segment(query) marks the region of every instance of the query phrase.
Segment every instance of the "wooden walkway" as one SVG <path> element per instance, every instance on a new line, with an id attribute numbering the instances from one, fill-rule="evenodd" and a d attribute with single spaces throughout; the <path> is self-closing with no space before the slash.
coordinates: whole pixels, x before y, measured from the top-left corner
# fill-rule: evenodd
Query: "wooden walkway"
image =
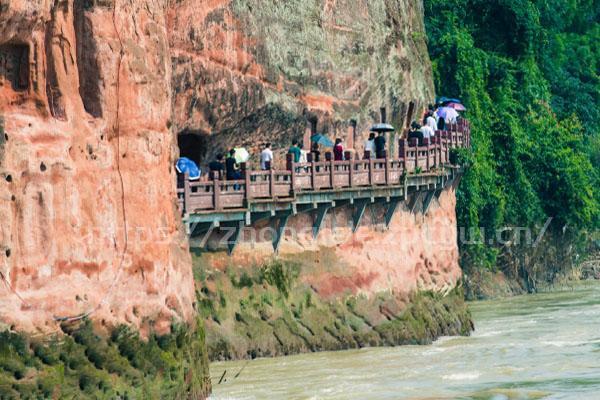
<path id="1" fill-rule="evenodd" d="M 359 192 L 368 197 L 374 197 L 368 192 L 389 188 L 406 187 L 407 176 L 413 181 L 420 176 L 424 178 L 435 176 L 447 176 L 447 168 L 451 166 L 450 154 L 452 149 L 470 146 L 470 129 L 468 121 L 457 124 L 450 125 L 446 131 L 437 131 L 433 140 L 425 140 L 422 146 L 418 146 L 417 140 L 399 140 L 398 159 L 380 159 L 312 162 L 303 164 L 288 163 L 288 170 L 276 170 L 264 171 L 242 170 L 243 179 L 235 181 L 192 182 L 185 176 L 183 184 L 177 191 L 179 205 L 185 218 L 191 215 L 206 215 L 202 220 L 210 220 L 210 214 L 236 212 L 252 209 L 252 205 L 270 203 L 295 203 L 299 195 L 312 198 L 328 192 Z"/>

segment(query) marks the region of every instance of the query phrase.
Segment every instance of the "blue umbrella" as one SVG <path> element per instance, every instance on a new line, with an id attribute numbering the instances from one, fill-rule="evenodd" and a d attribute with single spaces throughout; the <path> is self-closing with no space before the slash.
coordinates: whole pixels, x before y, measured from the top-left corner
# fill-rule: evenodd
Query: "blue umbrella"
<path id="1" fill-rule="evenodd" d="M 437 103 L 442 103 L 440 104 L 449 103 L 457 103 L 462 104 L 462 102 L 460 99 L 454 98 L 440 97 L 438 98 L 437 99 Z"/>
<path id="2" fill-rule="evenodd" d="M 316 143 L 325 147 L 332 147 L 335 145 L 334 144 L 330 139 L 325 136 L 321 134 L 316 134 L 312 136 L 311 137 L 311 141 L 312 143 Z"/>
<path id="3" fill-rule="evenodd" d="M 187 173 L 190 180 L 198 180 L 201 174 L 200 170 L 194 161 L 184 157 L 178 159 L 176 165 L 176 169 L 178 173 L 183 174 Z"/>

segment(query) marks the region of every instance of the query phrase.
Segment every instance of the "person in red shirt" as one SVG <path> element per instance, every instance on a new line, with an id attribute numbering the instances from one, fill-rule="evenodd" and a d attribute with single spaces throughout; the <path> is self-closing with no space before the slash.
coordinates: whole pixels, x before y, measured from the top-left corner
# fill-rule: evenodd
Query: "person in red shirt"
<path id="1" fill-rule="evenodd" d="M 335 145 L 333 150 L 334 154 L 334 160 L 337 161 L 343 161 L 344 159 L 344 149 L 342 143 L 342 139 L 338 138 L 337 138 L 335 142 Z"/>

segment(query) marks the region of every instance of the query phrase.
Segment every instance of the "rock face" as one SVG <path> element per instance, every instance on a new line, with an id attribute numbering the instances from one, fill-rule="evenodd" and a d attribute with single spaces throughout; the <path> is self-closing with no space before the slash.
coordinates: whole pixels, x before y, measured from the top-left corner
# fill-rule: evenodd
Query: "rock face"
<path id="1" fill-rule="evenodd" d="M 358 123 L 358 134 L 377 119 L 380 106 L 387 106 L 390 121 L 402 127 L 433 95 L 431 68 L 425 47 L 421 0 L 325 0 L 319 1 L 209 0 L 0 0 L 0 112 L 3 122 L 0 144 L 0 320 L 23 330 L 52 331 L 60 318 L 92 314 L 93 320 L 109 325 L 124 323 L 166 331 L 172 320 L 191 319 L 195 299 L 190 257 L 175 201 L 175 173 L 172 166 L 177 154 L 176 138 L 178 133 L 195 133 L 193 152 L 209 155 L 222 147 L 242 144 L 254 147 L 269 139 L 282 149 L 291 137 L 304 134 L 307 120 L 318 120 L 317 129 L 335 135 L 346 133 L 352 118 Z M 356 242 L 341 253 L 356 252 L 362 261 L 370 256 Z M 373 282 L 373 291 L 387 278 L 383 275 Z"/>
<path id="2" fill-rule="evenodd" d="M 107 325 L 126 323 L 165 332 L 173 320 L 190 319 L 193 313 L 194 293 L 187 242 L 174 201 L 175 175 L 172 167 L 177 149 L 169 128 L 171 109 L 170 57 L 166 26 L 166 1 L 146 0 L 133 1 L 107 0 L 4 1 L 0 2 L 0 111 L 4 120 L 4 131 L 0 149 L 0 274 L 0 320 L 21 329 L 50 331 L 56 328 L 55 319 L 92 313 L 93 319 Z"/>
<path id="3" fill-rule="evenodd" d="M 336 298 L 347 294 L 371 296 L 390 291 L 400 296 L 407 296 L 417 291 L 448 292 L 455 287 L 462 274 L 458 261 L 458 250 L 455 205 L 456 199 L 454 190 L 449 186 L 434 202 L 426 214 L 410 212 L 405 205 L 395 213 L 388 230 L 384 225 L 385 208 L 378 206 L 369 207 L 365 213 L 361 225 L 356 232 L 352 232 L 352 206 L 341 208 L 327 214 L 317 240 L 313 239 L 312 216 L 303 213 L 290 217 L 279 251 L 279 256 L 305 260 L 313 269 L 302 278 L 323 298 Z M 231 258 L 231 262 L 241 266 L 261 265 L 273 257 L 272 228 L 267 223 L 253 226 L 243 232 L 241 240 Z M 228 231 L 212 234 L 207 242 L 209 250 L 217 250 L 228 236 Z M 224 269 L 229 263 L 207 255 L 213 261 L 206 264 L 212 269 Z"/>
<path id="4" fill-rule="evenodd" d="M 308 120 L 318 118 L 317 130 L 331 135 L 347 137 L 351 120 L 356 120 L 358 136 L 373 122 L 379 122 L 379 107 L 386 106 L 389 120 L 400 128 L 413 118 L 433 96 L 432 73 L 425 42 L 421 0 L 300 0 L 278 1 L 252 0 L 222 0 L 210 1 L 183 0 L 173 3 L 169 13 L 169 37 L 173 56 L 174 124 L 177 132 L 206 135 L 202 151 L 208 158 L 217 150 L 241 144 L 256 151 L 265 141 L 273 141 L 280 148 L 289 145 L 290 138 L 303 136 Z"/>
<path id="5" fill-rule="evenodd" d="M 458 254 L 454 190 L 450 186 L 434 201 L 426 214 L 412 213 L 405 207 L 397 209 L 388 230 L 384 225 L 384 210 L 378 206 L 369 207 L 356 234 L 348 225 L 352 219 L 351 207 L 342 207 L 327 218 L 317 240 L 312 239 L 312 222 L 307 215 L 291 216 L 278 258 L 274 259 L 269 226 L 257 225 L 247 232 L 231 258 L 223 251 L 196 252 L 194 259 L 199 288 L 203 295 L 200 308 L 205 320 L 209 356 L 213 359 L 230 359 L 280 355 L 311 351 L 335 350 L 371 346 L 428 343 L 441 336 L 469 334 L 473 327 L 460 289 L 456 289 L 462 274 L 458 262 Z M 215 234 L 208 242 L 208 248 L 217 249 L 222 238 Z"/>

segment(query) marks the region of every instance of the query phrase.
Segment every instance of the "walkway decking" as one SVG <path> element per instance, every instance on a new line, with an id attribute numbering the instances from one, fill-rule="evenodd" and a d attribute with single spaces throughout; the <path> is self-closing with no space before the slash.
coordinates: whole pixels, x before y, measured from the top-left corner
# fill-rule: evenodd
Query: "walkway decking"
<path id="1" fill-rule="evenodd" d="M 422 200 L 422 211 L 426 212 L 434 195 L 438 195 L 447 184 L 458 176 L 458 166 L 451 164 L 450 155 L 452 148 L 470 147 L 470 128 L 466 121 L 449 127 L 447 131 L 438 131 L 432 141 L 426 140 L 423 146 L 418 146 L 416 140 L 400 140 L 397 159 L 382 159 L 312 162 L 303 164 L 288 163 L 288 170 L 255 171 L 243 170 L 243 179 L 235 181 L 191 182 L 186 177 L 182 188 L 178 188 L 178 201 L 190 234 L 205 232 L 216 227 L 228 225 L 241 228 L 261 220 L 270 219 L 274 221 L 276 231 L 282 232 L 289 216 L 301 212 L 315 213 L 314 232 L 317 236 L 321 224 L 328 210 L 334 207 L 351 204 L 355 209 L 353 224 L 357 228 L 367 205 L 375 203 L 387 205 L 386 224 L 390 222 L 398 203 L 408 199 L 411 194 L 416 194 L 409 205 L 412 211 L 418 201 Z M 276 251 L 281 237 L 275 237 L 273 243 Z M 237 238 L 229 248 L 233 251 Z"/>

